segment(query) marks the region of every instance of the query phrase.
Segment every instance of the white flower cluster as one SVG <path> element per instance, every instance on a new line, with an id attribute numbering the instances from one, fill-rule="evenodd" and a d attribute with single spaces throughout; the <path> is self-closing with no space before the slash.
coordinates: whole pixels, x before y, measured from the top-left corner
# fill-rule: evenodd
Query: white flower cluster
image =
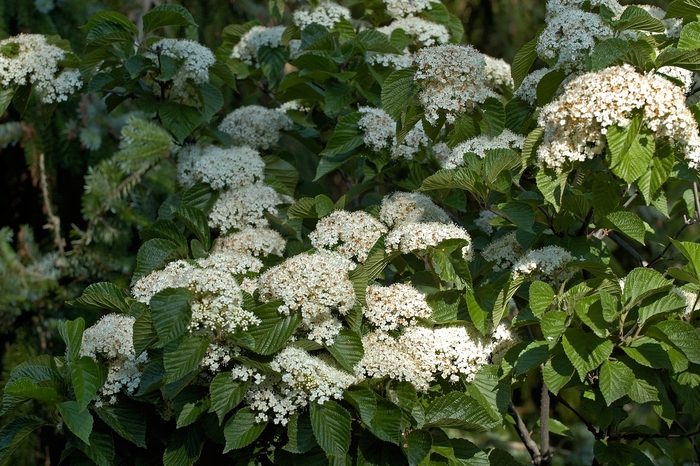
<path id="1" fill-rule="evenodd" d="M 386 26 L 377 28 L 378 31 L 390 37 L 393 32 L 398 29 L 402 29 L 410 38 L 411 36 L 419 46 L 428 47 L 435 45 L 440 45 L 449 43 L 450 35 L 446 27 L 440 24 L 417 17 L 412 16 L 398 19 Z"/>
<path id="2" fill-rule="evenodd" d="M 431 199 L 422 193 L 414 192 L 395 192 L 383 198 L 380 211 L 380 220 L 389 227 L 393 227 L 406 222 L 432 222 L 451 223 L 451 219 L 447 213 L 439 207 L 433 203 Z"/>
<path id="3" fill-rule="evenodd" d="M 609 126 L 616 125 L 624 128 L 629 125 L 629 115 L 635 110 L 643 110 L 643 122 L 657 137 L 666 138 L 684 152 L 691 168 L 696 168 L 700 162 L 700 138 L 697 124 L 691 112 L 685 105 L 685 96 L 682 89 L 656 73 L 641 75 L 628 65 L 607 68 L 598 72 L 583 74 L 566 85 L 564 92 L 558 99 L 543 107 L 537 123 L 545 128 L 543 141 L 538 150 L 538 161 L 540 165 L 560 170 L 565 163 L 590 159 L 603 152 L 605 145 L 605 135 Z"/>
<path id="4" fill-rule="evenodd" d="M 257 182 L 252 184 L 222 192 L 209 214 L 209 227 L 217 228 L 224 232 L 234 229 L 242 230 L 250 225 L 258 228 L 269 226 L 268 221 L 265 217 L 265 211 L 274 215 L 278 213 L 276 206 L 280 204 L 294 202 L 287 196 L 280 195 L 273 188 L 261 182 Z"/>
<path id="5" fill-rule="evenodd" d="M 691 91 L 694 82 L 695 72 L 676 66 L 664 66 L 656 70 L 656 73 L 666 77 L 674 79 L 681 83 L 681 86 L 685 95 Z M 678 83 L 672 81 L 675 85 Z"/>
<path id="6" fill-rule="evenodd" d="M 378 152 L 384 149 L 389 150 L 393 159 L 402 158 L 409 160 L 413 159 L 414 155 L 423 147 L 427 147 L 431 141 L 425 133 L 421 123 L 416 124 L 409 132 L 401 143 L 397 145 L 396 136 L 396 123 L 382 108 L 368 107 L 359 107 L 358 111 L 363 115 L 358 122 L 358 127 L 364 131 L 363 138 L 366 145 L 373 150 Z"/>
<path id="7" fill-rule="evenodd" d="M 536 50 L 538 55 L 550 63 L 553 69 L 561 70 L 567 73 L 585 69 L 585 59 L 597 43 L 603 40 L 614 37 L 614 30 L 605 23 L 599 15 L 583 11 L 577 8 L 564 8 L 557 14 L 549 19 L 545 28 L 538 36 Z"/>
<path id="8" fill-rule="evenodd" d="M 700 310 L 700 300 L 697 293 L 681 288 L 674 288 L 673 291 L 686 301 L 686 306 L 684 310 L 682 315 L 688 319 L 694 311 Z"/>
<path id="9" fill-rule="evenodd" d="M 351 20 L 351 15 L 348 9 L 338 4 L 327 0 L 323 0 L 315 8 L 298 10 L 293 15 L 293 23 L 301 30 L 305 29 L 309 24 L 315 23 L 330 29 L 337 23 L 344 19 Z"/>
<path id="10" fill-rule="evenodd" d="M 109 366 L 105 383 L 97 392 L 94 401 L 96 407 L 101 407 L 105 401 L 112 405 L 117 403 L 117 395 L 121 390 L 130 395 L 134 394 L 139 385 L 143 367 L 148 360 L 147 352 L 142 352 L 137 358 L 133 343 L 133 326 L 135 318 L 130 316 L 112 313 L 104 316 L 92 326 L 85 330 L 83 334 L 81 348 L 79 353 L 80 357 L 86 356 L 96 360 L 106 360 Z"/>
<path id="11" fill-rule="evenodd" d="M 524 101 L 528 102 L 531 106 L 535 106 L 537 102 L 537 87 L 542 77 L 552 70 L 548 68 L 541 68 L 530 73 L 525 77 L 518 88 L 514 92 L 513 96 L 519 98 Z"/>
<path id="12" fill-rule="evenodd" d="M 513 277 L 518 279 L 521 275 L 528 276 L 539 275 L 539 278 L 549 283 L 557 284 L 572 277 L 575 273 L 575 270 L 566 266 L 575 259 L 570 253 L 560 246 L 546 246 L 541 248 L 529 251 L 516 262 L 513 266 Z"/>
<path id="13" fill-rule="evenodd" d="M 402 18 L 426 10 L 432 9 L 430 0 L 384 0 L 387 12 L 392 18 Z"/>
<path id="14" fill-rule="evenodd" d="M 576 9 L 580 10 L 586 0 L 548 0 L 546 6 L 546 13 L 545 20 L 548 21 L 562 12 L 567 10 Z M 610 9 L 617 18 L 624 11 L 624 7 L 616 0 L 590 0 L 589 3 L 591 8 L 598 8 L 603 5 Z"/>
<path id="15" fill-rule="evenodd" d="M 266 227 L 255 228 L 253 227 L 246 227 L 241 230 L 226 236 L 220 236 L 216 241 L 212 249 L 212 253 L 228 251 L 249 254 L 255 256 L 265 256 L 272 254 L 282 256 L 286 246 L 286 242 L 282 236 L 276 231 Z"/>
<path id="16" fill-rule="evenodd" d="M 488 87 L 492 89 L 499 89 L 503 87 L 511 88 L 515 85 L 511 73 L 511 65 L 502 59 L 491 57 L 487 55 L 484 55 L 485 65 L 484 71 Z"/>
<path id="17" fill-rule="evenodd" d="M 210 145 L 203 148 L 194 144 L 186 146 L 179 152 L 177 161 L 178 181 L 183 186 L 190 186 L 199 181 L 209 184 L 212 189 L 233 188 L 249 185 L 264 178 L 265 164 L 258 152 L 246 146 L 234 146 L 227 148 Z"/>
<path id="18" fill-rule="evenodd" d="M 489 224 L 489 220 L 496 218 L 497 216 L 496 214 L 488 210 L 482 210 L 479 215 L 474 221 L 475 225 L 488 235 L 492 234 L 494 230 L 493 226 Z"/>
<path id="19" fill-rule="evenodd" d="M 6 88 L 31 84 L 40 95 L 43 102 L 49 104 L 67 100 L 68 96 L 78 90 L 82 85 L 80 72 L 76 69 L 65 69 L 59 72 L 59 63 L 64 57 L 66 52 L 56 45 L 48 44 L 44 36 L 37 34 L 21 34 L 0 41 L 0 47 L 4 49 L 10 49 L 10 52 L 0 52 L 0 86 Z"/>
<path id="20" fill-rule="evenodd" d="M 368 286 L 366 292 L 366 299 L 367 307 L 363 309 L 363 316 L 379 329 L 385 331 L 394 330 L 398 328 L 407 326 L 417 318 L 431 318 L 432 310 L 428 304 L 424 294 L 410 284 L 397 283 L 388 286 L 372 285 Z"/>
<path id="21" fill-rule="evenodd" d="M 230 58 L 237 58 L 250 65 L 255 64 L 256 67 L 260 67 L 257 56 L 261 47 L 275 48 L 281 46 L 282 37 L 286 27 L 284 26 L 267 27 L 261 26 L 254 26 L 241 37 L 238 43 L 234 46 Z"/>
<path id="22" fill-rule="evenodd" d="M 380 65 L 386 67 L 391 67 L 398 70 L 408 68 L 413 65 L 413 57 L 406 49 L 403 54 L 380 53 L 378 52 L 367 51 L 365 55 L 367 62 L 372 65 Z"/>
<path id="23" fill-rule="evenodd" d="M 493 269 L 495 271 L 500 271 L 512 268 L 517 261 L 523 256 L 523 250 L 516 238 L 516 232 L 511 232 L 494 241 L 481 251 L 482 257 L 489 262 L 495 262 Z"/>
<path id="24" fill-rule="evenodd" d="M 198 85 L 209 81 L 209 69 L 216 61 L 213 53 L 206 47 L 192 40 L 180 39 L 163 39 L 150 46 L 157 53 L 145 53 L 145 57 L 151 59 L 158 67 L 159 63 L 159 56 L 166 56 L 182 61 L 182 65 L 172 79 L 172 85 L 169 90 L 169 97 L 184 100 L 198 100 L 196 91 L 188 84 L 188 79 Z M 151 85 L 160 93 L 160 88 L 154 80 Z"/>
<path id="25" fill-rule="evenodd" d="M 344 316 L 355 304 L 355 294 L 352 282 L 348 279 L 348 272 L 355 267 L 354 263 L 336 252 L 321 250 L 311 254 L 300 254 L 289 258 L 282 263 L 264 272 L 257 280 L 262 300 L 266 302 L 281 298 L 285 303 L 279 307 L 279 312 L 286 315 L 293 311 L 300 310 L 303 318 L 301 328 L 309 331 L 308 338 L 322 344 L 331 344 L 343 325 L 333 314 L 334 311 Z"/>
<path id="26" fill-rule="evenodd" d="M 334 250 L 347 259 L 355 259 L 361 263 L 366 260 L 369 252 L 381 235 L 388 231 L 384 225 L 369 214 L 362 211 L 350 212 L 343 210 L 336 210 L 319 220 L 314 231 L 310 233 L 309 238 L 313 246 L 318 249 Z"/>
<path id="27" fill-rule="evenodd" d="M 290 417 L 300 409 L 306 406 L 311 402 L 322 404 L 331 399 L 342 399 L 343 390 L 356 382 L 355 376 L 337 368 L 320 358 L 311 355 L 299 348 L 287 347 L 275 356 L 270 365 L 271 369 L 281 374 L 278 378 L 268 377 L 261 383 L 251 387 L 246 394 L 246 400 L 251 408 L 258 413 L 256 417 L 256 422 L 265 422 L 271 417 L 275 424 L 286 425 Z"/>
<path id="28" fill-rule="evenodd" d="M 280 137 L 280 131 L 292 129 L 293 121 L 282 111 L 274 109 L 270 109 L 257 105 L 250 105 L 236 109 L 225 117 L 219 125 L 219 130 L 230 135 L 234 145 L 248 145 L 256 149 L 265 150 L 277 145 Z"/>
<path id="29" fill-rule="evenodd" d="M 471 237 L 465 229 L 453 223 L 429 222 L 406 222 L 397 226 L 388 233 L 385 240 L 386 252 L 390 253 L 395 251 L 399 251 L 403 254 L 420 251 L 425 251 L 427 248 L 436 246 L 442 242 L 451 239 L 465 239 L 470 243 L 462 248 L 462 256 L 466 262 L 471 260 L 473 256 Z"/>
<path id="30" fill-rule="evenodd" d="M 424 107 L 426 120 L 435 125 L 438 120 L 440 111 L 445 113 L 448 122 L 453 122 L 458 114 L 472 110 L 477 103 L 482 103 L 487 97 L 496 95 L 488 87 L 484 73 L 485 62 L 484 56 L 471 46 L 449 45 L 422 48 L 414 54 L 414 62 L 417 69 L 414 79 L 421 87 L 419 99 Z"/>
<path id="31" fill-rule="evenodd" d="M 249 270 L 258 271 L 263 266 L 260 261 L 244 254 L 236 253 L 211 254 L 208 259 L 201 259 L 196 262 L 180 260 L 169 263 L 164 269 L 152 272 L 138 280 L 132 288 L 132 293 L 138 301 L 149 304 L 155 294 L 167 288 L 187 288 L 196 296 L 191 306 L 192 316 L 187 329 L 191 332 L 202 330 L 213 335 L 220 332 L 232 333 L 239 329 L 245 330 L 250 326 L 258 325 L 261 321 L 252 313 L 241 308 L 242 294 L 233 273 L 244 273 Z"/>
<path id="32" fill-rule="evenodd" d="M 207 351 L 201 362 L 201 366 L 203 367 L 213 374 L 217 374 L 232 360 L 232 356 L 238 356 L 241 352 L 239 347 L 231 347 L 213 342 L 208 345 Z"/>
<path id="33" fill-rule="evenodd" d="M 452 169 L 460 167 L 465 165 L 464 155 L 471 152 L 476 154 L 482 159 L 486 157 L 488 151 L 499 148 L 517 149 L 521 150 L 525 139 L 524 137 L 505 128 L 500 135 L 493 137 L 483 134 L 458 144 L 452 151 L 448 159 L 442 159 L 438 160 L 442 167 Z"/>

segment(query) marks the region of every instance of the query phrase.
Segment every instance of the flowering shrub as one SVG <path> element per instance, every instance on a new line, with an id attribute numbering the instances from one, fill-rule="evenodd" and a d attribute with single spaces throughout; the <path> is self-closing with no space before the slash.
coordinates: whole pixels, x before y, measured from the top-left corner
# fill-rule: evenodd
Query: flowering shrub
<path id="1" fill-rule="evenodd" d="M 159 37 L 164 27 L 198 27 L 186 8 L 162 4 L 144 15 L 142 30 L 117 12 L 99 12 L 88 21 L 86 50 L 78 58 L 41 36 L 20 36 L 0 42 L 0 110 L 21 109 L 27 94 L 36 91 L 48 105 L 79 89 L 104 95 L 107 108 L 138 107 L 121 130 L 120 151 L 90 171 L 83 201 L 126 216 L 123 204 L 93 195 L 117 184 L 121 199 L 152 170 L 166 170 L 172 188 L 153 221 L 139 224 L 141 244 L 128 288 L 113 282 L 92 283 L 71 305 L 107 314 L 87 329 L 84 318 L 61 321 L 58 329 L 67 347 L 62 357 L 37 356 L 14 368 L 4 389 L 2 415 L 32 399 L 56 408 L 56 420 L 23 414 L 0 428 L 0 463 L 9 462 L 28 432 L 51 424 L 67 437 L 63 456 L 78 464 L 342 464 L 518 464 L 524 456 L 482 433 L 499 430 L 522 441 L 531 463 L 548 466 L 577 451 L 598 464 L 659 464 L 697 460 L 695 441 L 700 414 L 700 247 L 697 243 L 699 132 L 692 73 L 700 71 L 699 6 L 692 0 L 675 0 L 666 11 L 602 1 L 549 1 L 545 26 L 508 64 L 461 43 L 461 22 L 437 2 L 394 0 L 343 5 L 323 0 L 293 11 L 288 25 L 267 27 L 255 22 L 226 27 L 221 47 L 214 52 L 192 40 Z M 252 92 L 257 104 L 224 110 L 226 88 Z M 535 417 L 524 398 L 529 386 L 541 389 Z M 553 445 L 551 435 L 575 437 Z M 537 57 L 548 67 L 530 71 Z M 539 442 L 532 439 L 536 416 Z M 284 3 L 270 3 L 279 14 Z"/>

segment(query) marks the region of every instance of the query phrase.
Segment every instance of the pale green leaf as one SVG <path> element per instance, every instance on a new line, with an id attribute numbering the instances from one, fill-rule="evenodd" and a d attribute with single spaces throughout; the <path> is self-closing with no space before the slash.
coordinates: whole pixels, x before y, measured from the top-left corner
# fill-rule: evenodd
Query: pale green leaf
<path id="1" fill-rule="evenodd" d="M 587 373 L 597 368 L 605 360 L 609 357 L 613 349 L 613 343 L 609 340 L 581 330 L 573 328 L 568 328 L 564 334 L 562 342 L 565 353 L 578 373 L 580 380 L 583 381 Z"/>

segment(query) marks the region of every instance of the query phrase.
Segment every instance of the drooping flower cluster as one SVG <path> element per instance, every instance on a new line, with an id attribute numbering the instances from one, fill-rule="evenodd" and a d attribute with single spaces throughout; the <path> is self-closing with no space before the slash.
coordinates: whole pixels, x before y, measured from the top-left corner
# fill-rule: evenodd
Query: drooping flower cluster
<path id="1" fill-rule="evenodd" d="M 275 48 L 281 46 L 282 37 L 286 27 L 284 26 L 267 27 L 261 26 L 254 26 L 242 36 L 239 41 L 232 49 L 231 58 L 237 58 L 250 65 L 255 64 L 256 67 L 260 67 L 258 60 L 258 51 L 263 47 Z"/>
<path id="2" fill-rule="evenodd" d="M 460 167 L 465 165 L 464 156 L 467 153 L 474 153 L 482 159 L 486 157 L 488 151 L 499 148 L 514 149 L 522 149 L 525 137 L 506 129 L 499 135 L 495 137 L 483 134 L 463 142 L 456 146 L 452 151 L 448 159 L 440 159 L 438 160 L 442 167 L 451 169 Z"/>
<path id="3" fill-rule="evenodd" d="M 544 129 L 543 143 L 538 150 L 538 161 L 540 165 L 560 170 L 566 162 L 584 161 L 602 153 L 605 147 L 607 128 L 614 125 L 624 128 L 629 125 L 632 111 L 643 110 L 643 122 L 658 138 L 665 138 L 684 152 L 690 168 L 696 168 L 700 160 L 700 139 L 697 125 L 690 110 L 685 106 L 685 96 L 682 89 L 660 75 L 653 73 L 641 75 L 628 65 L 607 68 L 598 72 L 581 75 L 566 85 L 564 93 L 556 100 L 542 108 L 538 122 Z"/>
<path id="4" fill-rule="evenodd" d="M 388 286 L 370 285 L 366 291 L 366 300 L 367 306 L 363 311 L 363 316 L 379 329 L 385 331 L 394 330 L 408 325 L 413 322 L 415 318 L 423 318 L 428 319 L 432 314 L 432 310 L 427 302 L 424 294 L 410 284 L 397 283 Z"/>
<path id="5" fill-rule="evenodd" d="M 253 227 L 245 227 L 239 231 L 225 236 L 220 236 L 214 244 L 211 252 L 222 252 L 226 251 L 250 254 L 257 257 L 272 254 L 281 256 L 284 252 L 286 246 L 286 242 L 282 236 L 276 231 L 266 227 L 255 228 Z"/>
<path id="6" fill-rule="evenodd" d="M 266 375 L 264 380 L 256 379 L 260 382 L 252 385 L 245 397 L 251 409 L 257 412 L 256 422 L 264 422 L 271 418 L 275 424 L 286 425 L 290 417 L 299 410 L 312 402 L 322 404 L 331 399 L 342 399 L 344 389 L 357 381 L 353 375 L 335 367 L 323 359 L 311 355 L 301 348 L 287 347 L 275 356 L 270 365 L 271 369 L 279 373 L 278 376 Z M 244 371 L 240 374 L 247 379 L 254 376 L 251 371 Z"/>
<path id="7" fill-rule="evenodd" d="M 270 109 L 257 105 L 251 105 L 238 108 L 226 116 L 219 125 L 219 130 L 231 135 L 233 145 L 247 145 L 260 150 L 265 150 L 277 145 L 279 140 L 281 131 L 291 129 L 293 122 L 282 110 Z"/>
<path id="8" fill-rule="evenodd" d="M 381 235 L 388 231 L 384 225 L 369 214 L 362 211 L 350 212 L 343 210 L 336 210 L 327 216 L 319 220 L 314 231 L 308 236 L 314 248 L 321 249 L 334 250 L 347 259 L 355 259 L 361 263 L 365 261 L 369 252 Z"/>
<path id="9" fill-rule="evenodd" d="M 450 39 L 450 35 L 446 27 L 440 24 L 419 17 L 411 16 L 398 19 L 386 26 L 377 28 L 378 31 L 389 36 L 397 29 L 401 29 L 420 46 L 425 47 L 429 47 L 435 45 L 447 44 Z"/>
<path id="10" fill-rule="evenodd" d="M 215 253 L 204 259 L 200 259 L 196 262 L 180 260 L 169 263 L 164 269 L 153 272 L 137 281 L 132 288 L 132 293 L 138 301 L 149 304 L 155 294 L 167 288 L 186 288 L 192 292 L 195 298 L 191 305 L 192 315 L 188 328 L 190 332 L 202 331 L 212 334 L 219 332 L 232 333 L 239 329 L 245 330 L 250 326 L 258 325 L 260 321 L 254 314 L 242 308 L 242 296 L 237 282 L 233 274 L 241 274 L 251 271 L 259 271 L 263 264 L 258 260 L 244 253 Z"/>
<path id="11" fill-rule="evenodd" d="M 342 326 L 334 313 L 345 315 L 355 305 L 355 292 L 347 273 L 355 267 L 354 263 L 336 252 L 320 250 L 311 254 L 300 254 L 289 258 L 281 264 L 271 268 L 259 276 L 258 283 L 262 301 L 268 302 L 277 299 L 282 299 L 284 304 L 279 307 L 279 312 L 284 315 L 299 310 L 303 318 L 301 328 L 308 331 L 308 338 L 322 344 L 331 345 Z"/>
<path id="12" fill-rule="evenodd" d="M 264 175 L 265 164 L 258 152 L 246 146 L 234 146 L 227 148 L 211 145 L 203 148 L 197 145 L 188 145 L 179 152 L 177 161 L 178 177 L 179 183 L 184 186 L 189 186 L 199 181 L 209 184 L 213 189 L 234 188 L 252 184 L 263 179 Z"/>
<path id="13" fill-rule="evenodd" d="M 358 127 L 364 131 L 363 137 L 365 144 L 373 150 L 378 152 L 384 149 L 389 150 L 393 159 L 403 158 L 409 160 L 413 159 L 414 155 L 423 147 L 427 147 L 431 141 L 426 135 L 420 122 L 412 128 L 401 143 L 397 145 L 396 130 L 396 123 L 382 108 L 368 107 L 361 107 L 357 110 L 363 115 L 358 122 Z"/>
<path id="14" fill-rule="evenodd" d="M 80 357 L 86 356 L 98 361 L 107 361 L 108 369 L 106 380 L 103 386 L 99 388 L 94 400 L 95 406 L 100 407 L 106 402 L 110 404 L 117 404 L 117 393 L 123 392 L 132 396 L 139 387 L 143 368 L 148 359 L 148 355 L 145 351 L 136 356 L 133 342 L 133 325 L 136 319 L 130 316 L 112 313 L 105 315 L 97 323 L 85 330 L 83 334 L 81 348 L 79 353 Z"/>
<path id="15" fill-rule="evenodd" d="M 195 41 L 184 39 L 162 39 L 150 46 L 155 53 L 144 53 L 145 57 L 153 61 L 156 66 L 160 67 L 160 57 L 166 56 L 182 62 L 181 66 L 172 78 L 172 83 L 166 94 L 167 97 L 185 101 L 193 101 L 198 102 L 199 98 L 196 91 L 188 82 L 190 80 L 196 84 L 201 84 L 209 81 L 209 69 L 216 61 L 214 55 L 209 49 Z M 152 88 L 160 94 L 160 87 L 151 77 L 150 82 Z"/>
<path id="16" fill-rule="evenodd" d="M 449 45 L 429 47 L 418 50 L 414 55 L 414 62 L 417 69 L 414 79 L 421 87 L 419 99 L 425 110 L 425 119 L 435 126 L 441 112 L 445 114 L 447 121 L 453 122 L 458 114 L 468 112 L 473 109 L 476 104 L 484 102 L 489 96 L 495 95 L 488 87 L 484 73 L 485 62 L 484 56 L 471 46 Z"/>
<path id="17" fill-rule="evenodd" d="M 21 34 L 0 41 L 0 86 L 6 88 L 31 84 L 41 97 L 42 101 L 48 104 L 64 101 L 82 86 L 81 76 L 79 70 L 67 68 L 61 71 L 59 65 L 60 61 L 64 59 L 66 52 L 58 46 L 48 43 L 44 35 L 34 34 Z"/>
<path id="18" fill-rule="evenodd" d="M 529 251 L 516 262 L 512 267 L 514 279 L 523 276 L 531 277 L 535 275 L 540 279 L 549 283 L 558 284 L 572 277 L 575 273 L 575 269 L 568 267 L 569 263 L 574 261 L 575 259 L 568 251 L 559 246 L 546 246 L 541 248 Z"/>
<path id="19" fill-rule="evenodd" d="M 512 268 L 515 264 L 523 255 L 523 250 L 516 238 L 516 232 L 511 232 L 499 238 L 491 243 L 485 248 L 481 252 L 482 257 L 489 262 L 495 262 L 493 269 L 495 271 L 500 271 Z"/>
<path id="20" fill-rule="evenodd" d="M 337 23 L 344 19 L 349 21 L 351 17 L 350 11 L 346 8 L 329 0 L 325 0 L 320 2 L 317 6 L 311 9 L 307 9 L 297 10 L 293 15 L 293 22 L 301 31 L 311 24 L 315 23 L 330 29 Z"/>
<path id="21" fill-rule="evenodd" d="M 288 197 L 281 195 L 272 188 L 261 182 L 258 182 L 238 188 L 224 191 L 217 200 L 209 214 L 209 227 L 217 228 L 224 232 L 234 229 L 243 229 L 250 226 L 260 228 L 268 226 L 269 222 L 265 217 L 265 213 L 278 214 L 277 205 L 292 202 Z"/>

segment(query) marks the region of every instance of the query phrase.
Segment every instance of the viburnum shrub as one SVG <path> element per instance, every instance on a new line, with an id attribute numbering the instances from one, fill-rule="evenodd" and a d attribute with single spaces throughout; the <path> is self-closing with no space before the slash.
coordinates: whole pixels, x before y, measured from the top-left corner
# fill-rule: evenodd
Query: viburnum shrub
<path id="1" fill-rule="evenodd" d="M 700 389 L 700 246 L 698 242 L 700 139 L 695 73 L 700 71 L 700 8 L 695 0 L 674 0 L 668 7 L 622 6 L 615 0 L 549 0 L 545 26 L 508 64 L 461 43 L 462 23 L 440 3 L 418 0 L 359 1 L 347 6 L 323 0 L 285 12 L 284 2 L 271 2 L 271 13 L 286 24 L 268 27 L 255 21 L 226 27 L 216 53 L 193 40 L 164 38 L 156 34 L 198 26 L 184 7 L 162 4 L 143 15 L 141 28 L 114 11 L 96 12 L 85 26 L 86 48 L 76 56 L 59 39 L 23 34 L 0 42 L 0 110 L 23 112 L 33 91 L 49 106 L 78 91 L 104 96 L 106 110 L 134 109 L 121 131 L 120 150 L 90 171 L 83 200 L 85 212 L 129 214 L 123 201 L 150 171 L 164 169 L 173 188 L 152 222 L 139 225 L 140 247 L 128 290 L 112 282 L 93 283 L 71 304 L 101 318 L 87 329 L 83 318 L 60 322 L 58 330 L 66 345 L 65 356 L 38 356 L 13 368 L 3 393 L 3 415 L 31 398 L 51 407 L 54 417 L 16 416 L 0 430 L 0 463 L 8 464 L 24 438 L 36 428 L 58 429 L 67 439 L 62 457 L 71 464 L 146 464 L 415 465 L 610 464 L 690 464 L 699 461 Z M 250 105 L 224 109 L 226 87 L 246 94 Z M 112 188 L 124 193 L 100 200 Z"/>

